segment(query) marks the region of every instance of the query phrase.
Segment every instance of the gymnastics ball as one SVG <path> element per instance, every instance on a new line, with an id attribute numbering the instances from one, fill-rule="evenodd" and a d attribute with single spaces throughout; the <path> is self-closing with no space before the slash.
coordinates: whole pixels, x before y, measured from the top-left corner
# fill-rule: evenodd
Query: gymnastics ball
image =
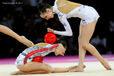
<path id="1" fill-rule="evenodd" d="M 57 38 L 55 34 L 53 33 L 49 33 L 51 32 L 47 33 L 44 37 L 44 40 L 46 43 L 53 44 L 57 41 Z"/>

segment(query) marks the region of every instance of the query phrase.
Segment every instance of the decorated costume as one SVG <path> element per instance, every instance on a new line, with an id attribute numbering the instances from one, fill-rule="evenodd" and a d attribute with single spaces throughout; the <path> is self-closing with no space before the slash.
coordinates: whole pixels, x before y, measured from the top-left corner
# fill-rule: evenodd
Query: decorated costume
<path id="1" fill-rule="evenodd" d="M 55 51 L 55 49 L 60 45 L 58 44 L 53 44 L 43 43 L 39 43 L 31 47 L 26 49 L 21 53 L 19 55 L 16 60 L 15 64 L 18 66 L 19 65 L 25 64 L 31 61 L 33 61 L 43 63 L 43 56 L 44 56 L 50 53 Z"/>
<path id="2" fill-rule="evenodd" d="M 63 31 L 55 31 L 54 29 L 54 33 L 57 34 L 61 35 L 70 36 L 72 35 L 72 31 L 69 23 L 67 20 L 67 18 L 76 17 L 80 18 L 81 19 L 81 23 L 83 26 L 87 25 L 87 24 L 92 22 L 96 20 L 100 17 L 96 10 L 92 7 L 86 5 L 78 4 L 80 3 L 71 2 L 67 0 L 55 0 L 55 2 L 53 8 L 53 12 L 55 12 L 58 16 L 60 21 L 64 26 L 66 31 L 62 32 Z"/>

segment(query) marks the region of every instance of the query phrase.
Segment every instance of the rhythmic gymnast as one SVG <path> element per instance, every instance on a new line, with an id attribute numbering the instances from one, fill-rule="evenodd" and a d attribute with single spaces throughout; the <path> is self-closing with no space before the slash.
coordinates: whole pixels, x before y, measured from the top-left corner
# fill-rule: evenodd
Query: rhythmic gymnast
<path id="1" fill-rule="evenodd" d="M 107 70 L 111 70 L 111 69 L 107 61 L 103 59 L 103 58 L 99 53 L 95 47 L 91 44 L 89 43 L 95 29 L 96 24 L 100 16 L 99 15 L 95 9 L 93 7 L 77 3 L 66 0 L 55 0 L 54 5 L 55 6 L 51 6 L 48 4 L 39 4 L 39 8 L 38 9 L 40 13 L 40 17 L 45 19 L 48 20 L 52 18 L 54 18 L 54 14 L 56 13 L 57 14 L 60 21 L 63 25 L 65 29 L 65 31 L 60 31 L 54 30 L 50 28 L 47 28 L 48 33 L 49 32 L 52 32 L 59 35 L 67 36 L 71 36 L 73 35 L 72 30 L 68 21 L 67 22 L 67 18 L 76 17 L 80 18 L 81 20 L 80 24 L 78 41 L 79 47 L 79 62 L 78 67 L 74 70 L 77 72 L 82 72 L 84 71 L 83 64 L 85 57 L 86 51 L 90 52 L 92 55 L 96 57 Z"/>
<path id="2" fill-rule="evenodd" d="M 20 42 L 28 47 L 32 46 L 34 44 L 24 36 L 20 36 L 13 31 L 9 28 L 5 26 L 1 25 L 0 26 L 0 32 L 1 32 L 14 38 Z"/>
<path id="3" fill-rule="evenodd" d="M 53 44 L 43 43 L 39 43 L 37 44 L 32 47 L 26 49 L 21 53 L 19 55 L 16 60 L 15 64 L 16 64 L 18 69 L 20 70 L 11 74 L 15 75 L 19 75 L 30 74 L 41 74 L 54 73 L 67 72 L 72 71 L 74 67 L 75 67 L 77 66 L 73 66 L 68 68 L 54 68 L 47 64 L 44 64 L 43 61 L 43 56 L 45 56 L 50 53 L 53 52 L 54 52 L 56 56 L 59 55 L 64 55 L 66 49 L 64 48 L 62 44 Z M 84 65 L 83 67 L 85 67 Z"/>

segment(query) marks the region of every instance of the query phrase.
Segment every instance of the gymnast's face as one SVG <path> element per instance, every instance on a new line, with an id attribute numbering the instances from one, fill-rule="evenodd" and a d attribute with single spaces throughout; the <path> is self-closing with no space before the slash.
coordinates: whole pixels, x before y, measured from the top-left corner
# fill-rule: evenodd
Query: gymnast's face
<path id="1" fill-rule="evenodd" d="M 48 20 L 54 17 L 54 13 L 53 13 L 52 9 L 46 9 L 46 12 L 45 13 L 41 13 L 40 16 L 40 17 L 45 19 Z"/>

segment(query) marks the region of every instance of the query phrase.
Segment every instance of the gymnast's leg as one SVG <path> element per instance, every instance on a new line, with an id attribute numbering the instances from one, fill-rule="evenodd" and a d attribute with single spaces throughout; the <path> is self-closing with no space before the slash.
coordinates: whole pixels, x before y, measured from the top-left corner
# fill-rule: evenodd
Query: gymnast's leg
<path id="1" fill-rule="evenodd" d="M 97 21 L 93 21 L 95 22 L 89 23 L 86 25 L 85 26 L 81 25 L 80 24 L 81 29 L 80 27 L 80 32 L 78 40 L 79 44 L 79 66 L 80 67 L 76 68 L 75 72 L 76 71 L 82 72 L 83 70 L 82 65 L 83 67 L 83 63 L 85 56 L 86 51 L 90 52 L 90 53 L 98 59 L 107 70 L 110 70 L 111 69 L 109 65 L 103 58 L 94 46 L 89 43 L 90 40 L 93 34 Z"/>
<path id="2" fill-rule="evenodd" d="M 37 62 L 31 62 L 27 63 L 23 65 L 18 65 L 18 69 L 20 70 L 12 75 L 19 75 L 32 74 L 42 74 L 55 73 L 68 72 L 69 70 L 69 68 L 52 68 L 50 65 Z"/>

